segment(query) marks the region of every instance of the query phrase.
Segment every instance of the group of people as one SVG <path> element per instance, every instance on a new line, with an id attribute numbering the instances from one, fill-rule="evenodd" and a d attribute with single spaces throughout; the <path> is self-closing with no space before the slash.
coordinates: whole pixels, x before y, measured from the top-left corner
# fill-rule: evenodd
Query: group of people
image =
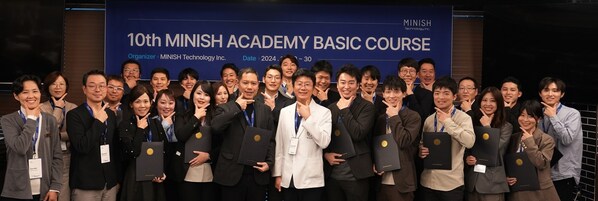
<path id="1" fill-rule="evenodd" d="M 16 112 L 3 115 L 1 121 L 7 148 L 7 170 L 0 200 L 214 200 L 237 201 L 354 200 L 358 201 L 373 200 L 515 200 L 573 200 L 581 173 L 582 136 L 580 112 L 561 103 L 566 87 L 564 82 L 558 78 L 546 77 L 540 81 L 538 91 L 541 101 L 531 100 L 521 101 L 521 83 L 513 77 L 506 78 L 500 87 L 489 86 L 478 92 L 481 87 L 474 78 L 467 77 L 457 81 L 447 76 L 436 79 L 434 61 L 429 58 L 418 60 L 409 57 L 399 61 L 397 75 L 389 75 L 382 81 L 378 67 L 369 65 L 360 69 L 350 64 L 343 65 L 335 74 L 330 63 L 324 60 L 315 62 L 310 70 L 299 68 L 299 61 L 292 55 L 284 55 L 278 64 L 268 66 L 261 77 L 253 68 L 238 69 L 233 63 L 224 64 L 221 70 L 222 81 L 213 83 L 199 80 L 199 72 L 189 67 L 179 73 L 178 80 L 184 92 L 177 96 L 170 88 L 170 74 L 166 68 L 152 69 L 149 87 L 139 82 L 141 66 L 136 60 L 127 60 L 122 64 L 121 75 L 106 76 L 102 71 L 92 70 L 84 75 L 81 82 L 86 101 L 79 106 L 67 101 L 69 82 L 60 72 L 49 73 L 42 82 L 36 76 L 24 75 L 13 81 L 13 95 L 21 106 Z M 539 188 L 534 190 L 511 191 L 510 187 L 525 179 L 510 176 L 506 171 L 505 154 L 525 153 L 537 172 Z M 491 167 L 479 164 L 475 154 L 471 150 L 476 142 L 475 126 L 499 129 L 499 164 Z M 238 162 L 248 126 L 272 131 L 264 160 L 249 166 Z M 426 169 L 422 164 L 433 151 L 423 144 L 423 134 L 443 132 L 451 136 L 450 169 Z M 136 173 L 139 169 L 136 159 L 147 152 L 140 147 L 147 142 L 163 142 L 163 174 L 146 181 L 137 181 Z M 373 137 L 389 134 L 398 146 L 400 169 L 385 172 L 375 167 Z M 212 135 L 210 150 L 193 150 L 190 162 L 185 160 L 187 142 L 205 130 Z M 335 141 L 342 131 L 349 135 L 354 154 L 336 153 Z M 336 78 L 336 89 L 330 89 L 332 76 Z M 41 103 L 43 92 L 48 100 Z M 260 91 L 260 78 L 265 88 Z"/>

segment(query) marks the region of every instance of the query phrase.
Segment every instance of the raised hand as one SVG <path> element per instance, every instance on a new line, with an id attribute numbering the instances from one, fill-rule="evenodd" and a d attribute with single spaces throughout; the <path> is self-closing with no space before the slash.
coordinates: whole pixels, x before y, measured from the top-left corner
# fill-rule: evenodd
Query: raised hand
<path id="1" fill-rule="evenodd" d="M 118 109 L 118 107 L 122 104 L 120 102 L 112 106 L 107 107 L 109 108 L 109 109 L 116 113 Z"/>
<path id="2" fill-rule="evenodd" d="M 92 108 L 93 114 L 95 119 L 97 119 L 101 122 L 103 123 L 107 120 L 108 116 L 105 110 L 109 107 L 109 104 L 104 104 L 104 105 L 100 110 L 96 110 Z"/>
<path id="3" fill-rule="evenodd" d="M 198 120 L 202 120 L 202 118 L 204 118 L 206 116 L 207 112 L 207 108 L 209 105 L 208 103 L 206 106 L 202 107 L 196 106 L 195 114 L 194 115 Z"/>
<path id="4" fill-rule="evenodd" d="M 137 127 L 141 129 L 143 129 L 147 128 L 148 124 L 147 118 L 149 117 L 150 113 L 148 112 L 144 117 L 140 118 L 138 117 L 140 116 L 135 115 L 135 116 L 137 120 Z"/>
<path id="5" fill-rule="evenodd" d="M 337 103 L 337 106 L 339 109 L 340 110 L 347 108 L 353 101 L 356 97 L 354 96 L 352 96 L 348 99 L 344 99 L 346 98 L 341 97 Z"/>
<path id="6" fill-rule="evenodd" d="M 328 100 L 328 92 L 330 89 L 331 88 L 327 88 L 326 90 L 319 89 L 321 88 L 316 87 L 315 90 L 316 88 L 317 93 L 316 95 L 319 100 L 322 101 Z"/>
<path id="7" fill-rule="evenodd" d="M 175 114 L 177 112 L 174 112 L 169 115 L 167 116 L 162 116 L 162 120 L 167 122 L 169 125 L 173 124 L 173 122 L 172 118 Z"/>
<path id="8" fill-rule="evenodd" d="M 544 114 L 549 117 L 555 117 L 557 113 L 557 110 L 556 106 L 558 105 L 550 106 L 544 102 L 541 102 L 542 105 L 544 105 Z"/>
<path id="9" fill-rule="evenodd" d="M 443 122 L 448 118 L 450 118 L 450 115 L 447 113 L 436 107 L 435 106 L 436 111 L 436 115 L 439 121 L 439 122 Z"/>
<path id="10" fill-rule="evenodd" d="M 390 117 L 396 116 L 400 110 L 402 106 L 401 104 L 397 104 L 396 106 L 393 106 L 384 100 L 382 102 L 387 106 L 386 111 L 387 116 Z"/>
<path id="11" fill-rule="evenodd" d="M 512 107 L 512 103 L 507 101 L 504 101 L 504 106 L 507 108 L 511 108 Z"/>
<path id="12" fill-rule="evenodd" d="M 253 103 L 254 101 L 255 100 L 250 100 L 244 99 L 244 95 L 245 94 L 241 93 L 240 94 L 236 101 L 235 102 L 240 106 L 243 111 L 246 109 L 247 105 Z"/>
<path id="13" fill-rule="evenodd" d="M 31 115 L 37 117 L 41 114 L 41 108 L 40 110 L 41 105 L 39 105 L 34 108 L 30 109 L 26 107 L 24 107 L 25 109 L 25 116 L 27 116 Z"/>
<path id="14" fill-rule="evenodd" d="M 414 86 L 414 82 L 407 82 L 406 85 L 407 85 L 407 89 L 406 91 L 407 95 L 411 95 L 413 94 Z"/>
<path id="15" fill-rule="evenodd" d="M 309 117 L 311 113 L 310 114 L 310 110 L 309 106 L 297 101 L 297 111 L 300 116 L 305 120 L 307 120 Z"/>
<path id="16" fill-rule="evenodd" d="M 261 93 L 264 97 L 264 101 L 265 105 L 269 106 L 272 112 L 274 110 L 275 106 L 275 99 L 266 93 L 265 92 L 261 92 Z"/>
<path id="17" fill-rule="evenodd" d="M 55 106 L 59 108 L 64 109 L 64 108 L 66 104 L 66 101 L 65 103 L 64 99 L 67 95 L 69 93 L 65 93 L 63 96 L 58 99 L 54 98 L 56 97 L 51 96 L 51 97 L 53 101 Z"/>
<path id="18" fill-rule="evenodd" d="M 460 106 L 462 110 L 466 112 L 470 110 L 471 110 L 472 104 L 472 100 L 464 100 L 462 101 Z"/>
<path id="19" fill-rule="evenodd" d="M 362 99 L 363 98 L 368 101 L 372 103 L 373 103 L 373 99 L 375 92 L 369 93 L 365 91 L 363 87 L 359 87 L 361 88 Z"/>
<path id="20" fill-rule="evenodd" d="M 532 134 L 531 134 L 523 128 L 521 126 L 520 129 L 521 129 L 523 133 L 522 134 L 521 141 L 522 141 L 533 136 Z"/>
<path id="21" fill-rule="evenodd" d="M 493 115 L 488 116 L 480 107 L 480 110 L 483 115 L 480 119 L 480 122 L 482 126 L 490 126 L 493 116 Z"/>

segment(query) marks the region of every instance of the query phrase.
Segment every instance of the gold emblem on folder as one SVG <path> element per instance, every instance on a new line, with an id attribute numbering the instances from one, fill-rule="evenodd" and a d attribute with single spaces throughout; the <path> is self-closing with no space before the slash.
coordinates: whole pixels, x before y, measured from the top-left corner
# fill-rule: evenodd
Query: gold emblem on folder
<path id="1" fill-rule="evenodd" d="M 523 164 L 523 160 L 518 158 L 518 160 L 517 158 L 515 162 L 517 166 L 521 166 Z"/>
<path id="2" fill-rule="evenodd" d="M 484 141 L 485 140 L 488 140 L 490 136 L 489 135 L 488 133 L 483 133 L 482 137 Z"/>
<path id="3" fill-rule="evenodd" d="M 196 139 L 201 139 L 203 135 L 202 134 L 201 132 L 197 132 L 195 135 Z"/>
<path id="4" fill-rule="evenodd" d="M 258 134 L 256 134 L 253 139 L 254 139 L 255 142 L 259 142 L 261 140 L 261 136 Z"/>
<path id="5" fill-rule="evenodd" d="M 382 140 L 381 142 L 381 146 L 384 148 L 386 148 L 388 146 L 388 142 L 386 140 Z"/>
<path id="6" fill-rule="evenodd" d="M 152 148 L 148 148 L 146 151 L 146 154 L 150 156 L 153 155 L 154 151 Z"/>
<path id="7" fill-rule="evenodd" d="M 335 135 L 336 136 L 340 136 L 341 133 L 340 130 L 335 130 L 334 136 Z"/>
<path id="8" fill-rule="evenodd" d="M 441 140 L 439 139 L 434 139 L 433 143 L 435 144 L 433 145 L 440 145 L 441 144 Z"/>

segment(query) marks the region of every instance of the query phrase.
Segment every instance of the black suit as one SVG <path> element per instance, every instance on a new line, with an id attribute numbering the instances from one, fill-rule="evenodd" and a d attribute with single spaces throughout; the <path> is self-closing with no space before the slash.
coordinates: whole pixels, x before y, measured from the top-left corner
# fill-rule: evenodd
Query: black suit
<path id="1" fill-rule="evenodd" d="M 368 196 L 368 190 L 369 182 L 368 178 L 374 175 L 372 168 L 372 158 L 369 144 L 372 134 L 372 130 L 376 116 L 376 110 L 373 104 L 365 100 L 358 95 L 350 106 L 344 109 L 340 110 L 337 106 L 336 102 L 329 105 L 328 107 L 331 111 L 332 117 L 332 131 L 337 129 L 338 118 L 340 117 L 342 122 L 351 136 L 356 154 L 356 156 L 346 159 L 350 169 L 350 172 L 357 181 L 339 181 L 333 178 L 327 180 L 326 190 L 328 195 L 328 200 L 337 200 L 354 199 L 349 195 L 357 195 L 356 200 L 367 200 Z M 335 167 L 331 167 L 326 160 L 325 171 L 326 177 L 330 177 Z M 324 152 L 330 152 L 328 149 Z M 355 191 L 350 193 L 347 191 Z"/>
<path id="2" fill-rule="evenodd" d="M 116 128 L 116 118 L 112 110 L 106 109 L 108 116 L 105 124 L 94 118 L 87 108 L 85 103 L 68 112 L 66 117 L 67 125 L 67 131 L 71 144 L 70 148 L 71 152 L 70 181 L 69 180 L 71 189 L 94 190 L 110 189 L 120 182 L 122 175 L 121 171 L 120 140 Z M 110 150 L 110 162 L 106 163 L 101 163 L 100 152 L 100 145 L 109 144 Z M 105 143 L 102 135 L 105 131 Z"/>
<path id="3" fill-rule="evenodd" d="M 223 200 L 233 200 L 236 198 L 247 198 L 247 200 L 263 200 L 265 197 L 265 192 L 266 186 L 269 182 L 271 175 L 271 171 L 261 172 L 251 166 L 247 166 L 237 163 L 246 127 L 248 126 L 244 113 L 235 101 L 231 101 L 217 107 L 214 113 L 214 117 L 211 122 L 214 133 L 223 135 L 223 141 L 214 174 L 214 182 L 222 185 L 222 195 Z M 260 102 L 253 102 L 254 126 L 260 128 L 270 130 L 274 129 L 272 114 L 269 107 Z M 275 143 L 275 137 L 273 133 L 268 149 L 267 155 L 265 161 L 271 169 L 273 167 Z"/>
<path id="4" fill-rule="evenodd" d="M 409 109 L 413 110 L 419 113 L 420 117 L 423 119 L 427 118 L 430 115 L 435 112 L 434 106 L 433 93 L 430 91 L 421 87 L 417 86 L 418 87 L 414 87 L 412 95 L 409 95 L 404 98 L 404 101 L 406 105 Z"/>
<path id="5" fill-rule="evenodd" d="M 317 98 L 317 96 L 314 96 L 312 95 L 313 100 L 317 103 L 325 107 L 328 107 L 330 104 L 335 103 L 340 99 L 340 95 L 338 92 L 331 89 L 329 89 L 327 94 L 328 98 L 327 100 L 322 101 Z"/>

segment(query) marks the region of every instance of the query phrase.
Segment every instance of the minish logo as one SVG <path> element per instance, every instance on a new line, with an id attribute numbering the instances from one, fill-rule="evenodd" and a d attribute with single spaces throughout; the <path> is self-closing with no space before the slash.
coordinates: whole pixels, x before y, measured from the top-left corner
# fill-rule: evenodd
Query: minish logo
<path id="1" fill-rule="evenodd" d="M 408 27 L 431 27 L 432 25 L 432 20 L 426 19 L 404 19 L 403 22 L 403 26 Z"/>

